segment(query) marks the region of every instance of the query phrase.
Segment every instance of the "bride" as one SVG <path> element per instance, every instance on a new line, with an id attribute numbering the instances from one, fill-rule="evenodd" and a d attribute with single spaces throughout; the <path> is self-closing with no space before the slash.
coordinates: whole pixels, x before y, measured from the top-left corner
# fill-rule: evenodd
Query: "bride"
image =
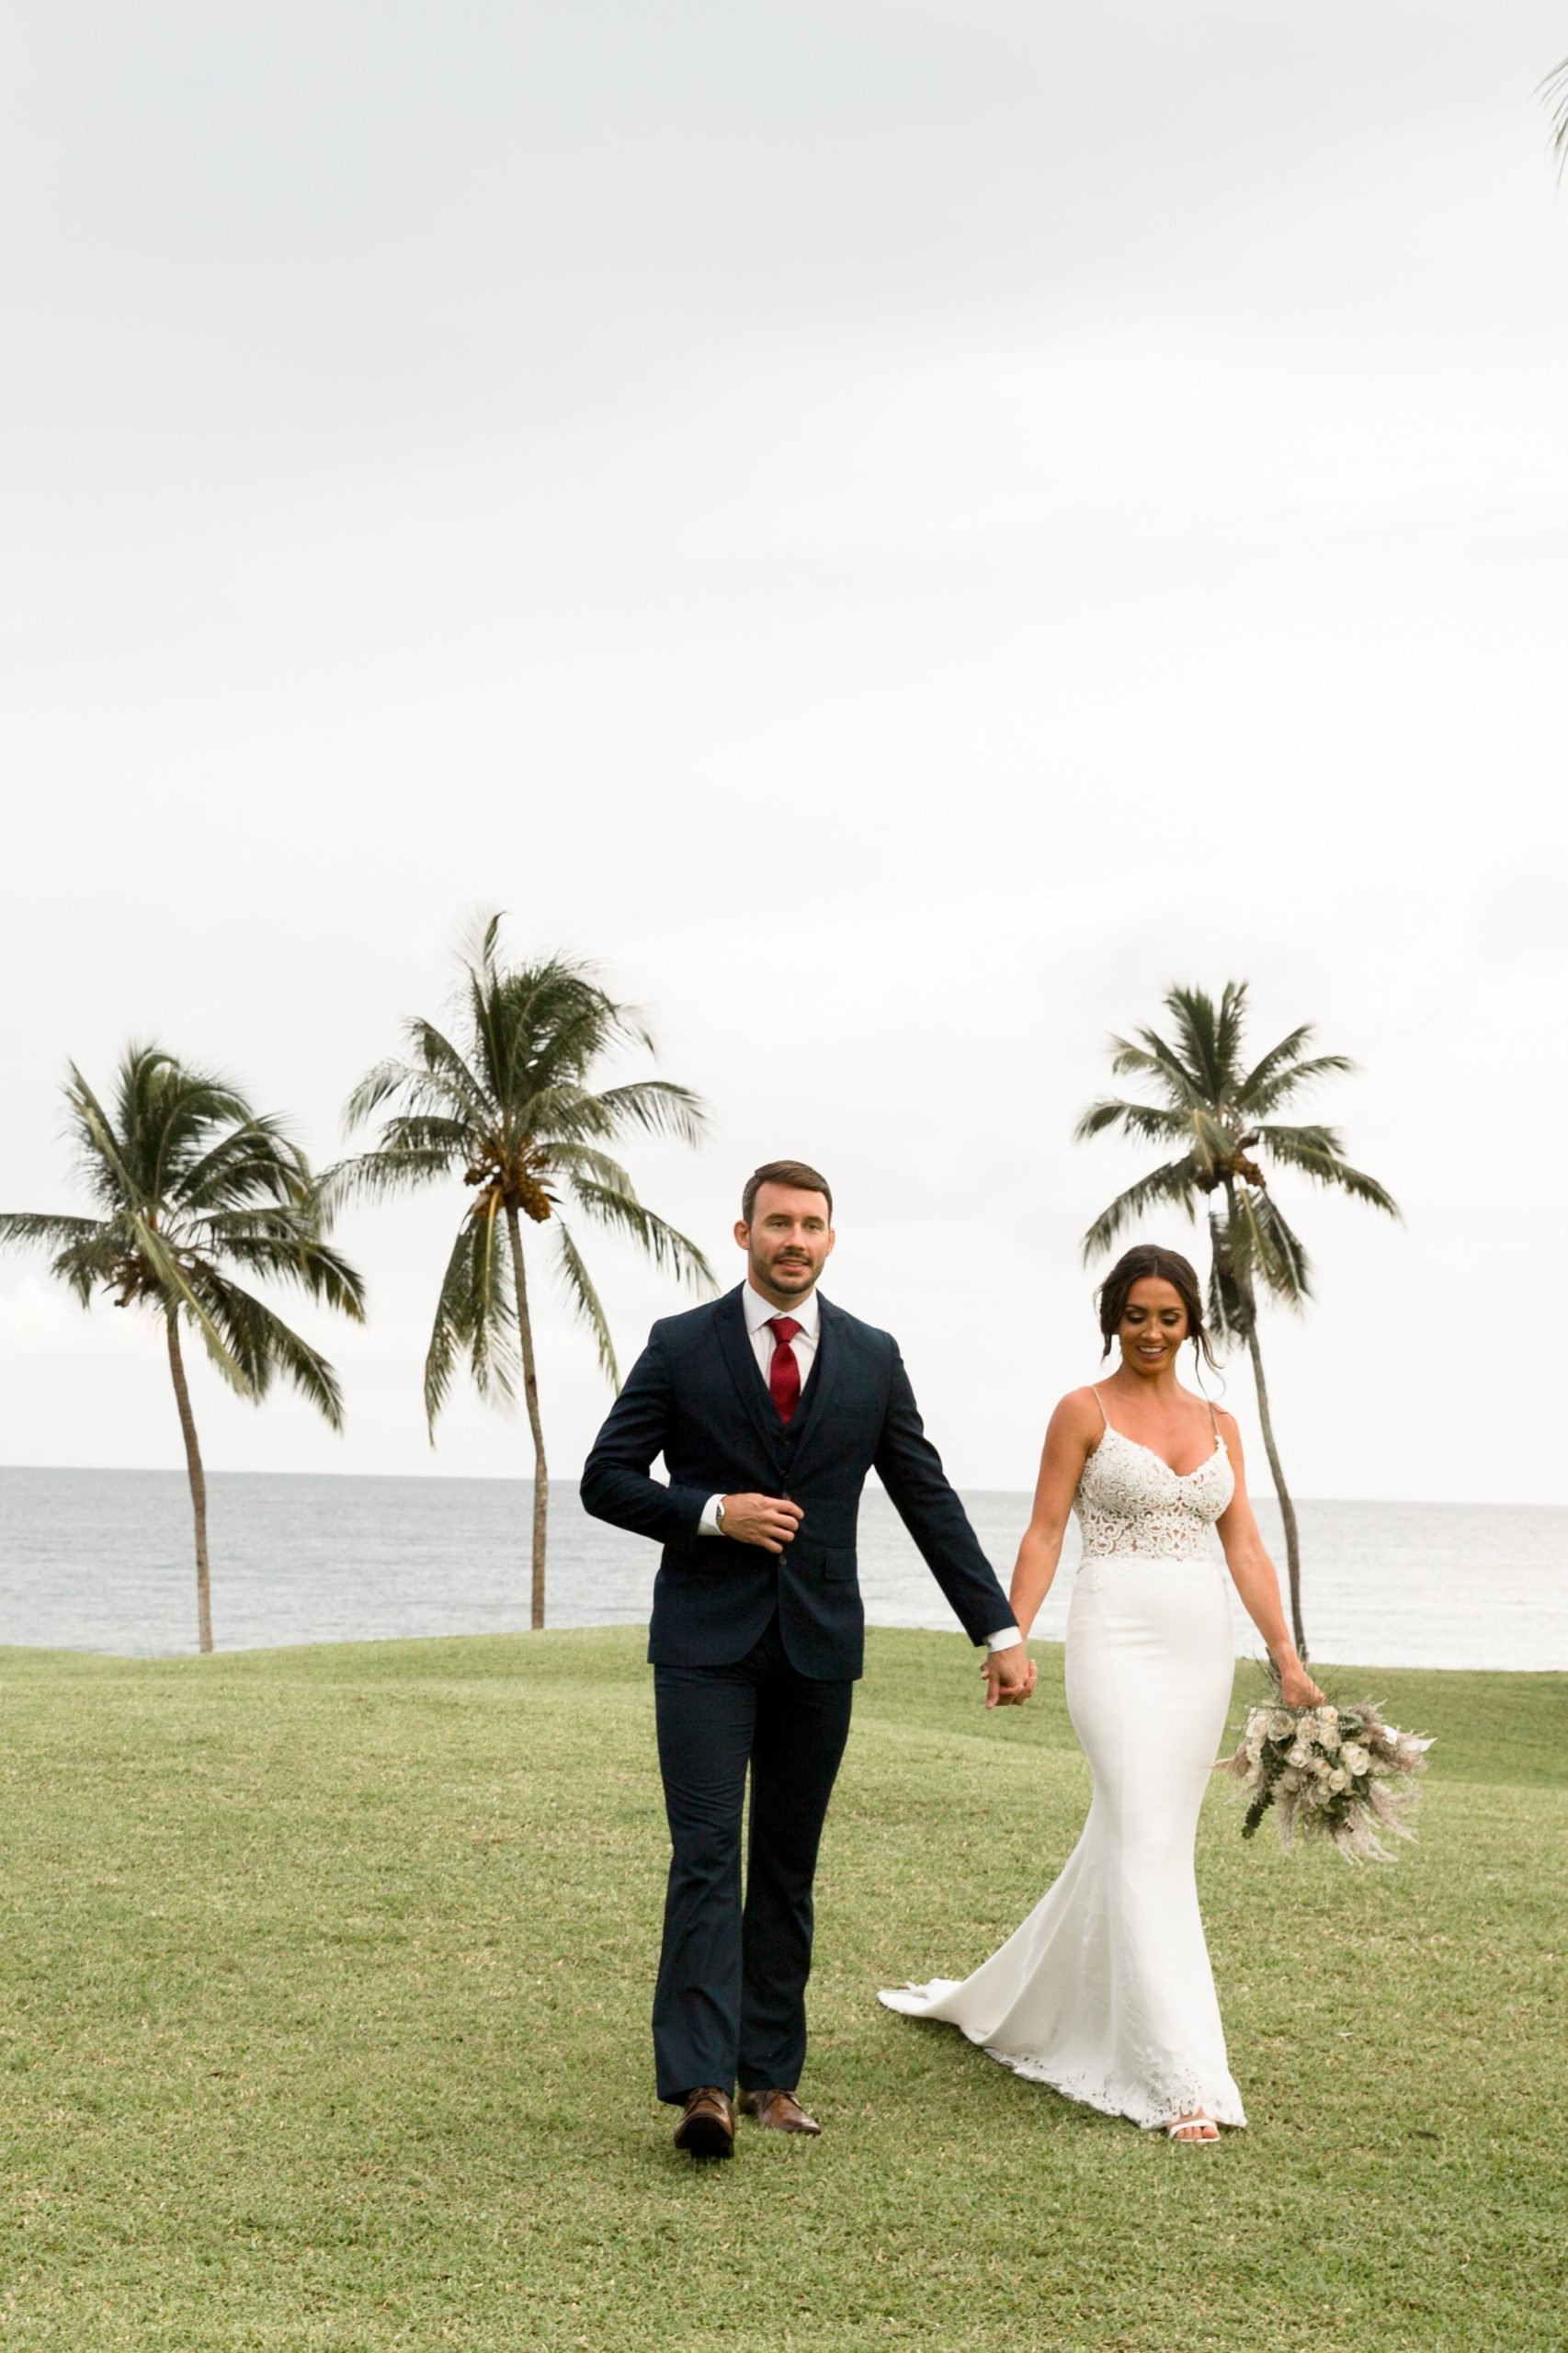
<path id="1" fill-rule="evenodd" d="M 1180 1255 L 1140 1245 L 1117 1262 L 1098 1294 L 1104 1358 L 1117 1341 L 1120 1362 L 1108 1379 L 1063 1397 L 1049 1422 L 1032 1516 L 1012 1578 L 1011 1597 L 1025 1638 L 1051 1585 L 1070 1510 L 1077 1509 L 1084 1541 L 1065 1642 L 1068 1712 L 1091 1765 L 1094 1795 L 1082 1836 L 1056 1881 L 1012 1937 L 969 1978 L 882 1992 L 884 2005 L 915 2018 L 952 2021 L 998 2062 L 1073 2098 L 1190 2143 L 1218 2140 L 1218 2127 L 1246 2121 L 1229 2065 L 1197 1896 L 1193 1859 L 1199 1807 L 1229 1706 L 1234 1669 L 1228 1598 L 1210 1530 L 1217 1529 L 1231 1576 L 1276 1665 L 1287 1705 L 1322 1701 L 1287 1632 L 1277 1578 L 1246 1497 L 1236 1423 L 1177 1381 L 1178 1353 L 1187 1341 L 1213 1366 L 1196 1274 Z"/>

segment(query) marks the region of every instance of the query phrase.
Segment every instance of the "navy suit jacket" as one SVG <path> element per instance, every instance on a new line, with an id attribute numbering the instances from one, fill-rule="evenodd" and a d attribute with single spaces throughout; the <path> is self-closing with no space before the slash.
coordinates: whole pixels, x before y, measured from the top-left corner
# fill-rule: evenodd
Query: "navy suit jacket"
<path id="1" fill-rule="evenodd" d="M 786 1654 L 798 1671 L 815 1679 L 853 1679 L 862 1673 L 864 1611 L 857 1579 L 857 1518 L 865 1478 L 874 1469 L 963 1627 L 976 1643 L 1012 1622 L 1013 1613 L 924 1429 L 895 1341 L 821 1298 L 816 1357 L 790 1424 L 782 1423 L 756 1360 L 738 1288 L 722 1298 L 657 1324 L 586 1459 L 579 1492 L 589 1514 L 662 1542 L 647 1654 L 656 1665 L 729 1665 L 748 1654 L 778 1609 Z M 780 1556 L 728 1538 L 698 1534 L 703 1509 L 715 1494 L 786 1494 L 803 1509 L 798 1535 Z M 667 1484 L 649 1475 L 661 1454 L 669 1475 Z"/>

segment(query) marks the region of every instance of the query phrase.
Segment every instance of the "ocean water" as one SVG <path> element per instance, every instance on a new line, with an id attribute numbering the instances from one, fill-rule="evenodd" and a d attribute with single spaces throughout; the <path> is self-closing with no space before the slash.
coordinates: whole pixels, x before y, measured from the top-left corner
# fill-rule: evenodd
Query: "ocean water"
<path id="1" fill-rule="evenodd" d="M 209 1475 L 214 1631 L 219 1649 L 511 1631 L 528 1626 L 529 1491 L 527 1482 L 215 1472 Z M 1568 1669 L 1568 1508 L 1309 1501 L 1302 1503 L 1304 1615 L 1313 1656 L 1374 1665 Z M 195 1650 L 194 1569 L 188 1491 L 182 1472 L 0 1468 L 0 1643 L 83 1648 L 143 1657 Z M 555 1628 L 645 1620 L 657 1554 L 653 1545 L 587 1518 L 565 1480 L 551 1495 L 549 1620 Z M 885 1496 L 868 1490 L 860 1520 L 861 1583 L 871 1623 L 949 1629 L 955 1621 Z M 982 1491 L 964 1500 L 1005 1586 L 1029 1505 L 1027 1495 Z M 1062 1636 L 1077 1552 L 1074 1531 L 1036 1633 Z M 1244 1612 L 1233 1602 L 1238 1655 L 1260 1648 Z M 1282 1564 L 1277 1518 L 1259 1498 L 1263 1531 Z"/>

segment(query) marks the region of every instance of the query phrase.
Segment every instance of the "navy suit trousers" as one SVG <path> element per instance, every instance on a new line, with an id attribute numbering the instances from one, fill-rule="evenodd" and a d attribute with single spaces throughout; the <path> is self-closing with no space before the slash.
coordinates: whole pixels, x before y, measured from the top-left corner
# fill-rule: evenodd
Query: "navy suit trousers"
<path id="1" fill-rule="evenodd" d="M 657 2097 L 678 2104 L 696 2086 L 793 2089 L 800 2083 L 806 2052 L 805 1991 L 812 1957 L 813 1875 L 824 1822 L 849 1727 L 854 1683 L 802 1676 L 789 1663 L 776 1614 L 752 1650 L 731 1665 L 654 1667 L 657 1737 L 672 1850 L 653 2022 Z M 751 1789 L 744 1900 L 742 1893 L 742 1830 L 748 1768 Z"/>

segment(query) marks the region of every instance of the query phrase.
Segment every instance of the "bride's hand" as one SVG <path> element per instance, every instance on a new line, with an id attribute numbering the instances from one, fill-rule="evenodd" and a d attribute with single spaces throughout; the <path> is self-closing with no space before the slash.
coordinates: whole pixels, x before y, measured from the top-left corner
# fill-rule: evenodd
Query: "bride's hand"
<path id="1" fill-rule="evenodd" d="M 1288 1707 L 1303 1707 L 1326 1703 L 1326 1696 L 1312 1678 L 1299 1659 L 1293 1656 L 1278 1664 L 1282 1703 Z"/>

